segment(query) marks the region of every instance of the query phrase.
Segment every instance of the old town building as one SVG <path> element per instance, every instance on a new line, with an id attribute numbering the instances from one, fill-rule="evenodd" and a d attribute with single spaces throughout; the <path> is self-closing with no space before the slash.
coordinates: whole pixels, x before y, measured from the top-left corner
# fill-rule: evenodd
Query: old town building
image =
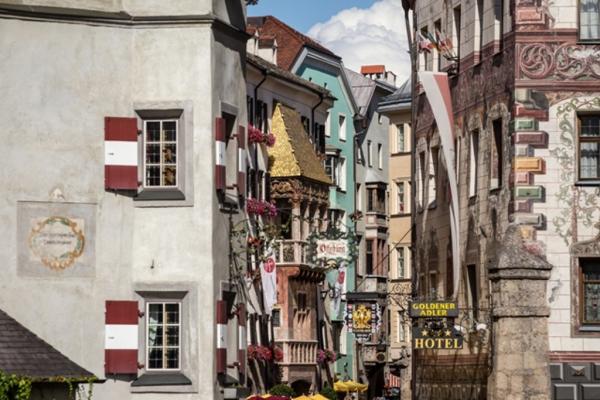
<path id="1" fill-rule="evenodd" d="M 391 395 L 400 390 L 401 398 L 411 398 L 411 366 L 410 362 L 411 342 L 411 325 L 408 313 L 408 302 L 412 293 L 411 276 L 411 260 L 412 254 L 411 237 L 411 143 L 412 138 L 411 127 L 411 82 L 409 78 L 394 93 L 381 99 L 378 105 L 378 112 L 389 118 L 388 137 L 388 188 L 389 198 L 388 213 L 389 217 L 388 262 L 389 267 L 387 291 L 388 295 L 388 314 L 389 372 L 386 383 Z"/>
<path id="2" fill-rule="evenodd" d="M 418 296 L 425 299 L 457 299 L 460 315 L 451 322 L 465 339 L 461 350 L 416 350 L 415 395 L 420 399 L 480 399 L 484 398 L 595 399 L 600 396 L 600 384 L 597 373 L 600 351 L 597 277 L 600 271 L 597 193 L 599 178 L 598 148 L 600 103 L 597 67 L 600 26 L 598 1 L 572 0 L 557 2 L 525 0 L 465 1 L 414 1 L 416 41 L 419 48 L 419 86 L 413 100 L 416 114 L 415 141 L 415 182 L 416 264 L 414 270 Z M 448 110 L 451 132 L 444 132 L 440 108 Z M 446 97 L 444 75 L 428 75 L 422 71 L 447 71 L 449 90 Z M 453 173 L 458 182 L 454 189 L 450 177 Z M 458 247 L 453 250 L 452 237 L 458 240 Z M 456 206 L 457 214 L 449 213 Z"/>
<path id="3" fill-rule="evenodd" d="M 324 316 L 321 288 L 325 277 L 325 267 L 309 257 L 308 237 L 326 229 L 330 180 L 323 166 L 326 117 L 334 99 L 329 91 L 276 65 L 278 54 L 276 41 L 272 38 L 260 37 L 255 29 L 249 28 L 253 36 L 248 44 L 247 75 L 248 109 L 253 110 L 249 125 L 273 135 L 274 145 L 251 145 L 251 152 L 256 151 L 257 171 L 249 170 L 248 175 L 265 184 L 264 189 L 277 208 L 278 214 L 273 222 L 280 230 L 278 238 L 271 249 L 277 277 L 276 298 L 271 308 L 262 312 L 270 316 L 267 332 L 273 331 L 273 337 L 260 338 L 260 328 L 249 327 L 257 332 L 251 339 L 250 345 L 268 345 L 271 340 L 282 353 L 282 358 L 276 361 L 281 373 L 281 381 L 290 385 L 300 394 L 320 389 L 323 382 L 333 383 L 327 360 L 318 359 L 318 354 L 331 349 L 331 325 Z M 261 373 L 253 378 L 255 392 L 265 392 L 275 381 L 259 383 Z M 249 319 L 258 318 L 261 313 L 256 312 L 249 315 Z M 256 360 L 249 360 L 249 364 L 258 364 Z M 263 165 L 267 167 L 264 174 L 261 170 Z"/>
<path id="4" fill-rule="evenodd" d="M 93 385 L 94 399 L 217 399 L 246 397 L 243 329 L 245 321 L 242 275 L 234 253 L 230 250 L 230 228 L 245 217 L 246 93 L 244 76 L 246 40 L 244 2 L 240 0 L 106 1 L 0 1 L 0 39 L 3 56 L 0 109 L 3 115 L 2 167 L 11 173 L 0 176 L 3 188 L 0 215 L 3 225 L 0 255 L 5 271 L 0 283 L 0 308 L 48 344 L 38 348 L 42 358 L 46 351 L 56 354 L 57 365 L 47 375 L 79 373 L 85 379 L 91 373 L 103 383 Z M 72 367 L 58 352 L 81 367 Z"/>

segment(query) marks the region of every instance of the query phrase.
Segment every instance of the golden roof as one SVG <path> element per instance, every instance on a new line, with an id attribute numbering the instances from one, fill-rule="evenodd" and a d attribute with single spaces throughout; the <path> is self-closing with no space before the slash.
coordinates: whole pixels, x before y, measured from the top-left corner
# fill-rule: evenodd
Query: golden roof
<path id="1" fill-rule="evenodd" d="M 308 138 L 301 121 L 300 115 L 294 110 L 288 107 L 278 103 L 274 111 L 272 119 L 272 127 L 271 132 L 275 135 L 276 139 L 274 146 L 268 149 L 269 159 L 269 170 L 272 177 L 304 177 L 319 182 L 330 185 L 331 181 L 325 172 L 324 168 Z"/>

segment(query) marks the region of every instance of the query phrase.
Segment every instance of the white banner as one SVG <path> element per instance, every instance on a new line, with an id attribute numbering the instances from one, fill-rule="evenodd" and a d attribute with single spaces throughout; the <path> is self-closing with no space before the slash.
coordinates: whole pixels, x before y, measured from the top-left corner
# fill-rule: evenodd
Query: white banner
<path id="1" fill-rule="evenodd" d="M 277 301 L 276 265 L 275 258 L 272 249 L 268 249 L 265 261 L 261 263 L 261 275 L 264 304 L 266 314 L 271 315 L 273 306 Z"/>

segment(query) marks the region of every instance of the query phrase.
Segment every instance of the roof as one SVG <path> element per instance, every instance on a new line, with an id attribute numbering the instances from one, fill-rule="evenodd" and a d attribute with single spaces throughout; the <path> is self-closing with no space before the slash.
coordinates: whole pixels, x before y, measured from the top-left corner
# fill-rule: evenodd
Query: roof
<path id="1" fill-rule="evenodd" d="M 302 124 L 300 116 L 296 111 L 280 103 L 276 105 L 272 120 L 271 132 L 275 135 L 276 139 L 274 146 L 268 149 L 269 159 L 269 171 L 272 177 L 304 177 L 328 185 L 332 184 L 310 142 Z"/>
<path id="2" fill-rule="evenodd" d="M 385 73 L 385 66 L 383 65 L 366 65 L 361 67 L 361 74 L 370 74 Z"/>
<path id="3" fill-rule="evenodd" d="M 321 86 L 311 82 L 275 65 L 260 57 L 249 53 L 247 53 L 247 62 L 266 73 L 289 82 L 305 87 L 310 90 L 325 97 L 335 100 L 335 98 L 330 91 Z"/>
<path id="4" fill-rule="evenodd" d="M 376 82 L 366 77 L 361 74 L 346 68 L 345 71 L 354 99 L 359 110 L 359 114 L 364 116 L 367 112 L 376 87 Z"/>
<path id="5" fill-rule="evenodd" d="M 313 39 L 297 31 L 280 20 L 272 16 L 262 16 L 258 17 L 248 17 L 247 22 L 247 32 L 252 33 L 258 29 L 259 36 L 266 34 L 275 36 L 278 44 L 277 65 L 283 69 L 290 70 L 303 47 L 307 47 L 337 59 L 341 59 L 340 57 Z"/>
<path id="6" fill-rule="evenodd" d="M 3 373 L 29 377 L 34 380 L 46 380 L 58 377 L 73 378 L 85 380 L 95 377 L 92 373 L 79 366 L 0 309 L 0 369 Z"/>
<path id="7" fill-rule="evenodd" d="M 412 100 L 411 89 L 411 80 L 409 77 L 395 92 L 381 99 L 379 107 L 396 105 L 404 103 L 410 103 Z"/>

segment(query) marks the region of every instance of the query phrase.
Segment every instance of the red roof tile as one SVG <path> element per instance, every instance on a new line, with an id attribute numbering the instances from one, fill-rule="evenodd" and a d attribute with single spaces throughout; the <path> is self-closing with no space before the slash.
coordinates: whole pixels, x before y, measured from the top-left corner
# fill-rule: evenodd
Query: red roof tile
<path id="1" fill-rule="evenodd" d="M 272 16 L 265 16 L 261 17 L 248 17 L 247 30 L 252 29 L 257 29 L 260 35 L 266 34 L 275 36 L 278 46 L 277 63 L 279 67 L 290 70 L 299 54 L 305 46 L 335 58 L 340 59 L 340 57 L 311 38 L 297 31 L 278 19 Z"/>

